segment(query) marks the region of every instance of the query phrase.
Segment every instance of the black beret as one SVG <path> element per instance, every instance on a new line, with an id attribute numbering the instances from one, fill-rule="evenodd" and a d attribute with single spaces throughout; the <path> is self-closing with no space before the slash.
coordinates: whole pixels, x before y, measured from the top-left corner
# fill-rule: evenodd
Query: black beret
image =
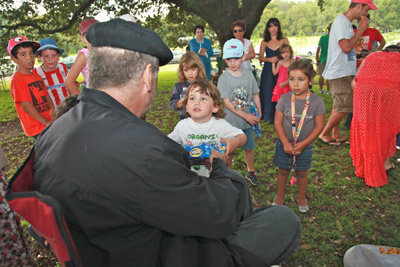
<path id="1" fill-rule="evenodd" d="M 86 37 L 93 47 L 99 47 L 106 46 L 125 49 L 153 56 L 159 59 L 160 67 L 166 64 L 174 57 L 171 51 L 163 41 L 154 31 L 147 29 L 136 23 L 120 19 L 113 19 L 106 22 L 96 23 L 91 26 L 87 32 Z"/>

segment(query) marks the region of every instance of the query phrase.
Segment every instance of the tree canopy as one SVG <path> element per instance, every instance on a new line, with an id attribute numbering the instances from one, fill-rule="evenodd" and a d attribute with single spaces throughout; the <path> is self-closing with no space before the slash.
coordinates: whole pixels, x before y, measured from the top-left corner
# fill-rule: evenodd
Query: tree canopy
<path id="1" fill-rule="evenodd" d="M 245 19 L 247 24 L 246 38 L 262 36 L 267 20 L 272 17 L 277 17 L 281 22 L 283 33 L 288 36 L 320 34 L 326 32 L 326 28 L 338 14 L 343 12 L 349 7 L 349 0 L 309 0 L 305 2 L 293 2 L 289 0 L 206 0 L 197 1 L 191 0 L 116 0 L 112 1 L 102 0 L 8 0 L 0 2 L 0 7 L 2 11 L 0 15 L 0 54 L 6 55 L 7 42 L 12 36 L 21 35 L 37 40 L 46 37 L 53 37 L 67 52 L 76 51 L 82 44 L 78 38 L 77 29 L 78 25 L 83 19 L 96 16 L 103 11 L 116 17 L 122 14 L 130 13 L 140 20 L 141 24 L 156 31 L 171 48 L 184 46 L 178 37 L 192 37 L 194 25 L 205 25 L 205 35 L 222 44 L 228 39 L 233 37 L 230 26 L 235 19 Z M 400 0 L 374 0 L 379 10 L 370 12 L 371 16 L 370 27 L 376 27 L 383 32 L 400 29 Z"/>
<path id="2" fill-rule="evenodd" d="M 157 26 L 163 19 L 160 15 L 162 10 L 170 10 L 169 21 L 180 20 L 175 26 L 176 30 L 188 29 L 193 30 L 194 22 L 206 22 L 216 34 L 218 40 L 222 43 L 232 37 L 230 23 L 237 19 L 245 19 L 247 24 L 247 37 L 251 36 L 253 30 L 259 21 L 264 9 L 271 0 L 204 0 L 200 1 L 186 0 L 158 0 L 154 1 L 146 0 L 116 0 L 112 1 L 100 0 L 28 0 L 24 1 L 16 0 L 0 2 L 1 14 L 1 41 L 3 52 L 8 40 L 13 36 L 20 34 L 24 34 L 28 37 L 36 39 L 58 33 L 73 34 L 79 22 L 88 17 L 93 17 L 103 10 L 116 15 L 127 13 L 138 15 L 146 14 L 150 18 L 146 23 Z M 149 14 L 150 7 L 158 12 Z M 45 14 L 40 13 L 41 8 L 45 10 Z M 183 27 L 176 26 L 186 22 Z"/>

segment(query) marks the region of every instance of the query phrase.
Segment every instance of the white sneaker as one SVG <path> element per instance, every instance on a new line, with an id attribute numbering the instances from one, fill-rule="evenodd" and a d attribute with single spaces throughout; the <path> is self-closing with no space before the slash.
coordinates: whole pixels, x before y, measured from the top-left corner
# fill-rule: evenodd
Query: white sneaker
<path id="1" fill-rule="evenodd" d="M 328 95 L 331 95 L 331 92 L 330 91 L 326 91 L 327 96 Z"/>
<path id="2" fill-rule="evenodd" d="M 323 94 L 324 92 L 324 90 L 322 89 L 320 89 L 319 94 Z"/>

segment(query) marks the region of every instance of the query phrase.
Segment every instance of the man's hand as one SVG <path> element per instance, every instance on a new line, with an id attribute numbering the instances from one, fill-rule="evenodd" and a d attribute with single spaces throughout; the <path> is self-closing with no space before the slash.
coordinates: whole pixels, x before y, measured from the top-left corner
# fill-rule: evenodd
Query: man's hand
<path id="1" fill-rule="evenodd" d="M 214 158 L 218 158 L 221 159 L 228 167 L 229 158 L 227 154 L 225 153 L 219 153 L 214 149 L 212 149 L 211 152 L 209 160 L 210 166 L 210 173 L 212 170 L 212 166 L 213 160 Z"/>

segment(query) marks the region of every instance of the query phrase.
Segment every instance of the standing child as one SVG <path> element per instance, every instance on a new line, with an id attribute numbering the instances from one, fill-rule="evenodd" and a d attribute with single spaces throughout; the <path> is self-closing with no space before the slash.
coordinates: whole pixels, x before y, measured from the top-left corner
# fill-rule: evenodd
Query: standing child
<path id="1" fill-rule="evenodd" d="M 231 39 L 224 44 L 223 51 L 223 57 L 229 69 L 221 75 L 218 81 L 218 87 L 221 93 L 225 107 L 226 116 L 225 119 L 233 126 L 243 130 L 247 137 L 247 141 L 243 148 L 248 172 L 245 177 L 254 185 L 259 185 L 260 183 L 255 172 L 254 159 L 254 155 L 253 151 L 256 146 L 254 132 L 252 126 L 260 122 L 260 118 L 258 118 L 250 112 L 251 100 L 255 103 L 258 113 L 261 114 L 261 108 L 259 94 L 258 96 L 259 90 L 256 80 L 251 72 L 247 70 L 242 70 L 241 65 L 244 49 L 242 42 L 236 39 Z"/>
<path id="2" fill-rule="evenodd" d="M 231 167 L 231 162 L 232 154 L 235 148 L 243 145 L 246 141 L 246 137 L 243 131 L 231 125 L 223 119 L 224 113 L 220 108 L 221 104 L 221 98 L 219 90 L 211 83 L 207 81 L 206 78 L 195 81 L 188 88 L 182 103 L 186 108 L 189 117 L 178 122 L 174 130 L 168 136 L 180 144 L 189 144 L 195 146 L 205 143 L 209 145 L 215 145 L 220 148 L 221 141 L 226 143 L 226 152 L 229 158 L 228 167 Z"/>
<path id="3" fill-rule="evenodd" d="M 293 51 L 292 47 L 288 44 L 282 44 L 279 50 L 280 59 L 277 64 L 272 64 L 272 69 L 273 75 L 277 75 L 279 73 L 277 81 L 273 91 L 272 102 L 278 102 L 281 96 L 291 91 L 290 90 L 288 79 L 288 67 L 294 62 L 293 55 Z"/>
<path id="4" fill-rule="evenodd" d="M 67 69 L 64 63 L 58 62 L 61 55 L 65 51 L 59 48 L 54 40 L 50 38 L 46 38 L 39 41 L 40 47 L 35 53 L 39 60 L 43 62 L 41 66 L 34 69 L 33 73 L 40 75 L 45 83 L 47 90 L 52 101 L 54 106 L 58 106 L 64 99 L 70 95 L 70 93 L 67 89 L 64 82 L 66 78 L 67 73 Z"/>
<path id="5" fill-rule="evenodd" d="M 90 18 L 92 19 L 87 19 L 81 22 L 79 26 L 79 30 L 80 36 L 82 40 L 87 46 L 87 48 L 84 48 L 78 51 L 78 55 L 67 76 L 66 85 L 71 94 L 79 94 L 80 92 L 78 88 L 77 82 L 76 80 L 81 72 L 84 78 L 84 83 L 86 84 L 88 83 L 89 71 L 88 65 L 87 63 L 89 55 L 89 52 L 91 48 L 91 44 L 87 41 L 86 37 L 86 33 L 92 24 L 99 22 L 97 20 Z"/>
<path id="6" fill-rule="evenodd" d="M 183 104 L 185 93 L 190 84 L 194 81 L 200 79 L 207 79 L 203 63 L 195 52 L 191 52 L 189 51 L 183 55 L 180 61 L 179 65 L 178 74 L 179 82 L 175 83 L 170 99 L 170 105 L 173 110 L 179 110 L 179 119 L 181 120 L 187 117 L 187 113 Z"/>
<path id="7" fill-rule="evenodd" d="M 51 113 L 54 107 L 46 89 L 43 79 L 38 75 L 30 71 L 33 69 L 35 60 L 34 54 L 40 46 L 40 44 L 36 42 L 27 40 L 24 36 L 18 36 L 9 41 L 7 50 L 10 55 L 12 60 L 18 65 L 18 70 L 12 75 L 10 90 L 15 106 L 18 115 L 24 132 L 27 136 L 31 136 L 36 139 L 43 129 L 50 124 L 52 120 Z"/>
<path id="8" fill-rule="evenodd" d="M 305 60 L 298 60 L 288 67 L 289 85 L 293 93 L 283 95 L 277 104 L 274 125 L 278 137 L 275 156 L 273 162 L 279 167 L 278 174 L 278 193 L 272 205 L 281 205 L 284 201 L 286 183 L 291 169 L 293 169 L 298 179 L 298 196 L 299 212 L 306 213 L 309 209 L 305 194 L 307 185 L 308 175 L 307 170 L 311 167 L 312 153 L 312 142 L 316 139 L 323 129 L 325 120 L 325 109 L 322 99 L 310 91 L 315 73 L 312 64 Z"/>

